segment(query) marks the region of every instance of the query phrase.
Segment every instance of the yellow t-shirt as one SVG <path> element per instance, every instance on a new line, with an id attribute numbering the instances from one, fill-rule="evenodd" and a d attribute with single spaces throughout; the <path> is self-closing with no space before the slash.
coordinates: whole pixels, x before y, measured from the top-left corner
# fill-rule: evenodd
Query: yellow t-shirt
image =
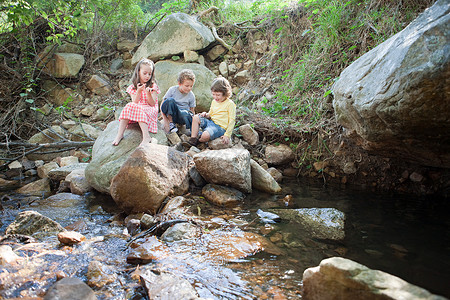
<path id="1" fill-rule="evenodd" d="M 229 98 L 224 101 L 220 102 L 213 100 L 210 107 L 209 113 L 210 117 L 213 122 L 221 127 L 226 130 L 225 135 L 231 138 L 232 131 L 235 125 L 236 111 L 236 104 Z"/>

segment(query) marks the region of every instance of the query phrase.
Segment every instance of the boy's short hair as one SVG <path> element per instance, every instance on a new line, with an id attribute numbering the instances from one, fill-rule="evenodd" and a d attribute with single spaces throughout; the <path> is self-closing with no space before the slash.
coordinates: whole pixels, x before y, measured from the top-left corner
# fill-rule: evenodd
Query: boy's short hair
<path id="1" fill-rule="evenodd" d="M 193 71 L 189 69 L 182 69 L 178 75 L 178 83 L 182 83 L 186 80 L 190 80 L 195 81 L 195 75 Z"/>
<path id="2" fill-rule="evenodd" d="M 211 91 L 216 92 L 222 92 L 225 97 L 228 98 L 232 95 L 232 89 L 230 84 L 228 80 L 225 78 L 221 76 L 220 76 L 213 80 L 211 87 Z"/>

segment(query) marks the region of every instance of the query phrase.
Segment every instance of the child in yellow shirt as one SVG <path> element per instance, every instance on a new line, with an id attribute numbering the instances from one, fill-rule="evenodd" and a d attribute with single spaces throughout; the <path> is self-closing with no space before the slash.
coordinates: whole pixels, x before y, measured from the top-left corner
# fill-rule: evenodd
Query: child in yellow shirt
<path id="1" fill-rule="evenodd" d="M 230 143 L 231 135 L 235 125 L 236 113 L 236 104 L 229 98 L 232 94 L 231 86 L 227 79 L 220 76 L 214 80 L 211 86 L 211 91 L 213 98 L 209 112 L 203 112 L 194 116 L 192 122 L 191 133 L 191 137 L 189 140 L 189 144 L 196 146 L 200 142 L 207 142 L 220 137 L 225 145 L 226 144 Z M 200 127 L 203 131 L 199 139 L 197 138 Z"/>

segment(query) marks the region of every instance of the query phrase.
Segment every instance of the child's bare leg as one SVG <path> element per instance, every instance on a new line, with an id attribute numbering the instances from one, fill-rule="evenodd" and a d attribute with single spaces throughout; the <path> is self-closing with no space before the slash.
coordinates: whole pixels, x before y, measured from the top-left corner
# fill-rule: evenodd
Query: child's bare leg
<path id="1" fill-rule="evenodd" d="M 196 138 L 199 131 L 200 123 L 200 117 L 198 115 L 194 115 L 192 120 L 191 131 L 191 137 L 195 137 Z"/>
<path id="2" fill-rule="evenodd" d="M 208 142 L 210 139 L 210 135 L 208 131 L 204 131 L 199 139 L 199 142 Z"/>
<path id="3" fill-rule="evenodd" d="M 165 114 L 161 112 L 162 117 L 163 119 L 164 129 L 166 133 L 169 132 L 169 125 L 172 121 L 172 116 L 170 115 L 166 116 Z"/>
<path id="4" fill-rule="evenodd" d="M 143 135 L 142 141 L 139 146 L 141 146 L 147 144 L 151 142 L 151 138 L 148 129 L 148 124 L 147 124 L 143 122 L 140 122 L 138 123 L 142 132 L 142 137 Z"/>
<path id="5" fill-rule="evenodd" d="M 116 146 L 119 144 L 123 137 L 123 135 L 129 121 L 128 119 L 123 119 L 119 121 L 119 125 L 118 132 L 113 142 L 112 141 L 112 145 Z"/>

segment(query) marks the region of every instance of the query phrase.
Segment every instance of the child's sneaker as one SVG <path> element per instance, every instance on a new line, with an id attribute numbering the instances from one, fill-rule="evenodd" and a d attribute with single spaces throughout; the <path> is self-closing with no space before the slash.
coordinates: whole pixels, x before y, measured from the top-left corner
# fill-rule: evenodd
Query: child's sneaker
<path id="1" fill-rule="evenodd" d="M 169 131 L 172 132 L 177 132 L 178 130 L 177 126 L 172 122 L 169 124 Z"/>
<path id="2" fill-rule="evenodd" d="M 198 142 L 198 138 L 194 137 L 191 137 L 188 141 L 189 144 L 193 146 L 197 146 L 199 141 Z"/>

